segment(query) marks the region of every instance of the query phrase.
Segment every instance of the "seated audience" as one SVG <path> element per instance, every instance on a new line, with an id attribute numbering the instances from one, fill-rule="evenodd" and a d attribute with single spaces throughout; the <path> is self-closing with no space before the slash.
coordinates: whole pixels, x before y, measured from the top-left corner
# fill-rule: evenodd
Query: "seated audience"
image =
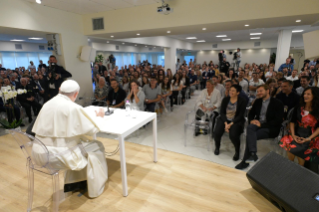
<path id="1" fill-rule="evenodd" d="M 17 99 L 20 103 L 23 108 L 25 108 L 26 113 L 29 119 L 29 123 L 33 122 L 32 121 L 32 117 L 31 110 L 31 107 L 33 111 L 35 116 L 37 116 L 42 107 L 42 105 L 38 103 L 35 99 L 35 94 L 33 89 L 32 86 L 28 85 L 27 84 L 27 79 L 23 78 L 21 78 L 20 83 L 21 81 L 21 86 L 18 88 L 27 90 L 27 93 L 21 94 L 17 96 Z"/>
<path id="2" fill-rule="evenodd" d="M 269 92 L 271 97 L 275 97 L 277 94 L 278 87 L 277 82 L 275 78 L 269 78 L 266 82 L 265 84 L 268 85 L 269 89 Z"/>
<path id="3" fill-rule="evenodd" d="M 95 99 L 92 105 L 104 106 L 108 95 L 108 87 L 105 82 L 105 78 L 100 76 L 99 83 L 95 88 L 94 95 Z"/>
<path id="4" fill-rule="evenodd" d="M 210 80 L 209 79 L 206 83 L 206 89 L 202 90 L 196 102 L 197 102 L 197 106 L 196 117 L 197 120 L 208 120 L 212 118 L 212 131 L 214 128 L 214 122 L 216 118 L 218 115 L 219 108 L 221 103 L 221 98 L 220 91 L 214 88 L 214 83 Z M 197 135 L 200 133 L 199 128 L 200 127 L 196 126 L 195 131 L 195 135 Z"/>
<path id="5" fill-rule="evenodd" d="M 188 88 L 189 90 L 190 85 L 190 81 L 187 75 L 187 72 L 185 71 L 183 71 L 181 77 L 181 81 L 183 85 L 182 94 L 182 103 L 184 104 L 186 100 L 186 92 Z"/>
<path id="6" fill-rule="evenodd" d="M 290 63 L 290 58 L 287 58 L 286 61 L 287 62 L 283 64 L 279 67 L 278 71 L 281 72 L 283 72 L 283 69 L 286 68 L 287 68 L 287 71 L 290 72 L 294 69 L 294 65 Z"/>
<path id="7" fill-rule="evenodd" d="M 144 107 L 145 95 L 142 88 L 138 86 L 140 85 L 139 84 L 137 80 L 133 80 L 130 82 L 129 91 L 126 100 L 128 100 L 131 104 L 132 108 L 133 108 L 136 110 L 144 111 Z"/>
<path id="8" fill-rule="evenodd" d="M 249 98 L 247 94 L 241 89 L 241 92 L 240 90 L 239 96 L 244 99 L 245 99 L 247 105 L 249 102 Z M 232 82 L 233 85 L 239 85 L 239 83 L 237 79 L 233 79 Z"/>
<path id="9" fill-rule="evenodd" d="M 190 93 L 191 95 L 195 92 L 196 88 L 198 85 L 198 78 L 196 74 L 195 76 L 195 71 L 193 70 L 191 70 L 191 72 L 189 76 L 190 89 Z"/>
<path id="10" fill-rule="evenodd" d="M 305 88 L 306 89 L 308 87 L 309 87 L 310 80 L 309 76 L 301 76 L 300 81 L 301 86 L 296 89 L 297 94 L 300 96 L 302 96 L 302 94 Z"/>
<path id="11" fill-rule="evenodd" d="M 290 73 L 287 68 L 283 68 L 283 69 L 282 73 L 284 78 L 286 78 L 290 76 L 291 75 L 291 71 Z"/>
<path id="12" fill-rule="evenodd" d="M 274 77 L 274 69 L 271 65 L 271 67 L 268 68 L 270 69 L 266 68 L 265 71 L 265 75 L 266 79 L 268 79 Z"/>
<path id="13" fill-rule="evenodd" d="M 235 148 L 235 155 L 233 156 L 233 160 L 236 161 L 239 159 L 240 147 L 240 136 L 243 132 L 243 128 L 245 121 L 246 100 L 238 96 L 242 88 L 238 85 L 232 85 L 229 91 L 229 96 L 224 98 L 221 104 L 220 115 L 216 122 L 216 126 L 214 130 L 213 136 L 215 143 L 215 149 L 214 154 L 219 155 L 220 146 L 221 138 L 225 131 L 229 133 L 229 137 Z"/>
<path id="14" fill-rule="evenodd" d="M 161 88 L 158 84 L 157 86 L 157 79 L 154 77 L 152 77 L 150 83 L 151 84 L 148 84 L 143 87 L 143 91 L 145 95 L 145 111 L 154 112 L 155 112 L 155 109 L 156 103 L 160 101 L 161 99 Z"/>
<path id="15" fill-rule="evenodd" d="M 249 83 L 249 88 L 250 98 L 254 98 L 256 97 L 256 93 L 257 87 L 264 84 L 263 80 L 259 79 L 259 77 L 257 73 L 255 71 L 252 75 L 252 79 Z"/>
<path id="16" fill-rule="evenodd" d="M 291 76 L 286 77 L 286 79 L 291 81 L 294 82 L 294 89 L 298 88 L 300 85 L 300 83 L 298 75 L 298 70 L 293 70 Z"/>
<path id="17" fill-rule="evenodd" d="M 277 137 L 280 131 L 281 125 L 283 121 L 284 112 L 284 108 L 282 103 L 276 99 L 271 97 L 270 98 L 269 89 L 267 85 L 260 85 L 257 89 L 257 95 L 258 99 L 256 99 L 248 115 L 248 121 L 249 125 L 247 126 L 246 147 L 244 157 L 241 163 L 240 163 L 234 168 L 239 169 L 244 169 L 248 167 L 250 162 L 254 162 L 258 160 L 257 154 L 257 140 L 269 138 L 273 138 Z"/>
<path id="18" fill-rule="evenodd" d="M 298 157 L 298 162 L 302 167 L 306 161 L 316 164 L 316 169 L 312 170 L 318 174 L 319 154 L 317 154 L 319 151 L 319 110 L 318 111 L 319 103 L 319 87 L 309 87 L 305 89 L 303 95 L 299 104 L 297 104 L 292 113 L 289 125 L 289 135 L 284 136 L 280 141 L 279 145 L 287 151 L 288 157 L 289 160 L 294 161 L 295 157 Z"/>
<path id="19" fill-rule="evenodd" d="M 164 80 L 161 86 L 161 91 L 162 91 L 161 95 L 162 97 L 161 104 L 164 109 L 165 112 L 168 112 L 166 108 L 166 102 L 172 94 L 172 87 L 170 79 L 167 75 L 164 79 Z M 170 101 L 170 105 L 172 109 L 173 106 L 173 101 Z"/>
<path id="20" fill-rule="evenodd" d="M 123 90 L 127 93 L 128 93 L 129 87 L 129 82 L 128 77 L 124 76 L 122 79 L 121 83 L 120 84 Z"/>
<path id="21" fill-rule="evenodd" d="M 113 89 L 110 89 L 107 97 L 107 103 L 110 107 L 117 108 L 123 108 L 125 103 L 124 101 L 126 97 L 126 95 L 125 91 L 121 88 L 120 89 L 119 84 L 117 80 L 113 79 L 111 79 L 111 88 Z"/>
<path id="22" fill-rule="evenodd" d="M 178 96 L 181 91 L 183 87 L 182 81 L 180 80 L 180 76 L 179 74 L 175 74 L 175 75 L 172 81 L 172 95 L 170 97 L 171 100 L 171 104 L 177 104 L 177 100 Z"/>
<path id="23" fill-rule="evenodd" d="M 248 80 L 244 78 L 245 76 L 245 71 L 241 68 L 239 68 L 238 71 L 238 80 L 239 84 L 242 88 L 242 89 L 248 96 L 249 92 L 249 84 Z"/>
<path id="24" fill-rule="evenodd" d="M 221 95 L 221 99 L 223 99 L 225 95 L 225 89 L 224 85 L 218 82 L 218 78 L 217 76 L 213 76 L 211 80 L 212 80 L 214 87 L 215 88 L 219 90 Z"/>
<path id="25" fill-rule="evenodd" d="M 294 90 L 293 92 L 293 82 L 289 80 L 284 80 L 281 85 L 281 91 L 278 95 L 277 93 L 276 99 L 277 99 L 283 103 L 284 107 L 284 119 L 286 119 L 288 112 L 293 108 L 299 103 L 300 97 Z"/>

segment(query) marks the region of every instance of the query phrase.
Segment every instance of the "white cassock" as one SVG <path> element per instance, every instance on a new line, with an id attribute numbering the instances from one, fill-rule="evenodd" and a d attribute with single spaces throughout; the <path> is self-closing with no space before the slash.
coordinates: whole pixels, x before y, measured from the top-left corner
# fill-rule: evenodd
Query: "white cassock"
<path id="1" fill-rule="evenodd" d="M 104 147 L 102 143 L 97 141 L 87 142 L 80 138 L 85 135 L 92 135 L 99 132 L 99 128 L 89 116 L 87 115 L 82 106 L 75 103 L 68 97 L 59 93 L 58 95 L 43 105 L 32 130 L 40 141 L 44 143 L 52 156 L 50 160 L 50 164 L 54 169 L 65 170 L 65 184 L 68 184 L 87 180 L 88 190 L 89 197 L 93 198 L 98 196 L 103 193 L 106 182 L 108 178 L 107 167 L 104 151 Z M 33 152 L 37 159 L 38 163 L 41 163 L 41 154 L 40 149 L 33 145 Z M 81 144 L 83 145 L 85 151 L 83 151 Z"/>

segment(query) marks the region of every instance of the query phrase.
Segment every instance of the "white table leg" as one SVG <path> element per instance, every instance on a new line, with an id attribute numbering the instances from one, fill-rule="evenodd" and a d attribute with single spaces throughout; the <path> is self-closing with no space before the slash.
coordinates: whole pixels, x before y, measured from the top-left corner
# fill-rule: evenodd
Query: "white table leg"
<path id="1" fill-rule="evenodd" d="M 154 158 L 154 162 L 157 162 L 157 118 L 155 115 L 155 118 L 153 120 L 153 150 Z"/>
<path id="2" fill-rule="evenodd" d="M 123 136 L 119 135 L 120 154 L 121 169 L 122 183 L 123 196 L 125 197 L 128 196 L 127 178 L 126 160 L 125 153 L 125 145 Z"/>

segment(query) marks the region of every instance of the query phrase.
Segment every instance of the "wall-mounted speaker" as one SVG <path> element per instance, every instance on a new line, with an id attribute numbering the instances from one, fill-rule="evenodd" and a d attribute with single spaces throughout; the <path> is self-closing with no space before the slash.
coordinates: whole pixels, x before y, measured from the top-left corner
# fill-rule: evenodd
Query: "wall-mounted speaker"
<path id="1" fill-rule="evenodd" d="M 96 50 L 89 46 L 83 46 L 81 52 L 80 59 L 85 62 L 89 62 L 90 61 L 94 62 L 95 60 L 96 54 Z"/>

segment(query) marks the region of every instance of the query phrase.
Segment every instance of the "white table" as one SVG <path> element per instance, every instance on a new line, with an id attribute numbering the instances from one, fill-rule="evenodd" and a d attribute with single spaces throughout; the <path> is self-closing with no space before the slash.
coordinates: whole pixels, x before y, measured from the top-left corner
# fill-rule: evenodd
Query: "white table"
<path id="1" fill-rule="evenodd" d="M 151 121 L 153 122 L 153 157 L 154 162 L 157 162 L 157 118 L 156 113 L 145 112 L 141 111 L 134 111 L 136 114 L 136 119 L 131 116 L 127 117 L 126 115 L 126 111 L 122 109 L 110 109 L 114 111 L 113 115 L 107 116 L 103 117 L 105 118 L 96 117 L 95 111 L 98 111 L 100 107 L 93 106 L 89 106 L 84 108 L 87 113 L 96 123 L 100 129 L 100 132 L 114 134 L 118 136 L 120 148 L 121 171 L 122 181 L 123 196 L 128 196 L 127 177 L 126 163 L 125 152 L 125 144 L 124 139 L 129 135 Z M 94 139 L 96 139 L 96 135 L 94 135 Z M 106 108 L 102 108 L 105 110 L 106 112 Z"/>

